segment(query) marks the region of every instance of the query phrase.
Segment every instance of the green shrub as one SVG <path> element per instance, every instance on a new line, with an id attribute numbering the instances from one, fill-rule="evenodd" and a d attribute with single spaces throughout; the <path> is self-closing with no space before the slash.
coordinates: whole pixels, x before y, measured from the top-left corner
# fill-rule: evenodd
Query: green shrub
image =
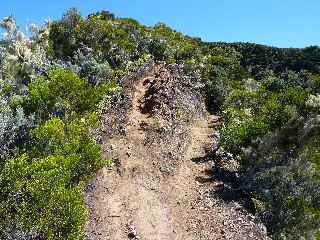
<path id="1" fill-rule="evenodd" d="M 254 109 L 259 107 L 263 99 L 264 92 L 263 91 L 253 92 L 249 92 L 245 90 L 240 88 L 235 88 L 237 89 L 231 90 L 229 91 L 227 96 L 225 97 L 225 101 L 223 105 L 228 108 L 250 108 Z"/>
<path id="2" fill-rule="evenodd" d="M 80 78 L 76 74 L 60 69 L 56 69 L 48 72 L 48 81 L 41 77 L 32 81 L 29 85 L 29 90 L 25 102 L 25 107 L 29 113 L 36 113 L 38 117 L 42 120 L 48 119 L 48 116 L 53 115 L 59 115 L 60 112 L 65 113 L 74 111 L 79 114 L 91 111 L 95 111 L 96 105 L 102 100 L 104 96 L 113 91 L 117 84 L 113 81 L 104 82 L 96 86 Z"/>
<path id="3" fill-rule="evenodd" d="M 25 109 L 27 109 L 29 113 L 36 113 L 38 118 L 41 119 L 46 119 L 50 116 L 49 115 L 53 110 L 55 103 L 55 97 L 47 82 L 46 82 L 44 78 L 40 77 L 32 81 L 29 85 L 29 90 L 25 105 Z"/>
<path id="4" fill-rule="evenodd" d="M 101 90 L 102 88 L 95 89 L 94 86 L 84 80 L 80 79 L 78 76 L 71 72 L 67 72 L 61 69 L 56 69 L 58 70 L 53 70 L 48 73 L 49 79 L 48 86 L 50 90 L 56 98 L 59 97 L 63 100 L 64 104 L 71 111 L 75 111 L 79 113 L 94 109 L 94 107 L 102 97 L 103 93 Z"/>
<path id="5" fill-rule="evenodd" d="M 32 159 L 25 155 L 19 157 L 7 162 L 0 174 L 0 183 L 2 188 L 0 202 L 0 235 L 3 240 L 7 234 L 11 234 L 18 235 L 18 233 L 12 233 L 18 229 L 23 233 L 19 235 L 30 235 L 33 231 L 37 239 L 71 239 L 80 239 L 85 219 L 85 211 L 81 194 L 79 187 L 74 187 L 70 186 L 70 176 L 63 156 L 50 156 L 40 159 L 38 158 Z"/>
<path id="6" fill-rule="evenodd" d="M 86 213 L 83 204 L 81 190 L 83 183 L 89 179 L 97 170 L 104 166 L 107 162 L 101 159 L 99 146 L 95 143 L 87 129 L 86 124 L 79 120 L 75 119 L 67 119 L 65 123 L 55 117 L 44 124 L 37 127 L 32 131 L 30 142 L 26 149 L 26 153 L 20 156 L 6 162 L 0 172 L 0 184 L 2 188 L 0 199 L 0 236 L 5 236 L 9 230 L 20 228 L 25 234 L 35 231 L 39 239 L 81 239 L 83 227 L 85 222 Z"/>
<path id="7" fill-rule="evenodd" d="M 257 115 L 261 116 L 264 120 L 264 121 L 270 125 L 270 130 L 273 130 L 282 126 L 289 120 L 291 116 L 290 111 L 287 107 L 280 102 L 277 96 L 273 96 L 275 97 L 271 97 L 264 102 L 257 111 Z"/>
<path id="8" fill-rule="evenodd" d="M 308 93 L 303 87 L 299 86 L 288 86 L 288 87 L 281 90 L 279 98 L 283 101 L 284 104 L 296 105 L 300 109 L 304 107 L 308 96 Z"/>
<path id="9" fill-rule="evenodd" d="M 50 29 L 49 40 L 50 38 L 50 44 L 49 53 L 55 57 L 62 58 L 66 58 L 72 56 L 75 52 L 80 46 L 79 42 L 75 38 L 77 28 L 76 27 L 81 24 L 83 20 L 80 14 L 77 10 L 73 8 L 67 11 L 64 15 L 61 21 L 56 21 L 51 24 Z"/>
<path id="10" fill-rule="evenodd" d="M 246 146 L 251 143 L 252 140 L 261 135 L 266 133 L 270 130 L 270 126 L 260 118 L 253 118 L 242 121 L 239 121 L 239 119 L 235 119 L 223 125 L 221 129 L 222 133 L 221 144 L 225 150 L 237 153 L 239 152 L 241 148 Z"/>
<path id="11" fill-rule="evenodd" d="M 86 123 L 84 123 L 77 119 L 73 120 L 66 119 L 66 123 L 63 123 L 60 119 L 54 118 L 42 125 L 36 128 L 31 132 L 32 138 L 29 152 L 34 157 L 46 157 L 50 155 L 61 155 L 65 156 L 65 164 L 68 164 L 69 175 L 78 183 L 80 180 L 83 181 L 87 179 L 87 177 L 94 173 L 100 168 L 102 167 L 104 162 L 100 158 L 100 147 L 95 143 L 87 129 Z"/>
<path id="12" fill-rule="evenodd" d="M 308 88 L 308 90 L 312 93 L 310 94 L 314 94 L 320 92 L 320 74 L 312 73 L 308 72 L 306 73 L 307 77 L 307 81 L 306 84 Z"/>

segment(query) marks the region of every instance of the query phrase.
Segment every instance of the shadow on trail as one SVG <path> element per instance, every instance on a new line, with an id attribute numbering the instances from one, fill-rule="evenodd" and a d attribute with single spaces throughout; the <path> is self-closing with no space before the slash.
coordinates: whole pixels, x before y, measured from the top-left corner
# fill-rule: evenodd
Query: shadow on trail
<path id="1" fill-rule="evenodd" d="M 210 189 L 210 194 L 213 196 L 218 196 L 222 200 L 228 203 L 231 202 L 237 202 L 251 212 L 254 212 L 254 205 L 251 198 L 252 194 L 246 191 L 240 184 L 239 172 L 231 171 L 221 166 L 221 158 L 213 153 L 208 152 L 206 156 L 199 157 L 191 159 L 194 163 L 198 164 L 202 164 L 213 160 L 214 164 L 211 168 L 203 170 L 201 176 L 198 176 L 194 179 L 201 184 L 205 184 L 212 183 L 212 185 L 207 185 Z"/>

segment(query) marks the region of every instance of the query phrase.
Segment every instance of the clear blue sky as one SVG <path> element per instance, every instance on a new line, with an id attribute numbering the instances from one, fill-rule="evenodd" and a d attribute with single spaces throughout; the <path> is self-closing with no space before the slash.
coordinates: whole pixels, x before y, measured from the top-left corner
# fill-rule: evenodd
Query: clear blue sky
<path id="1" fill-rule="evenodd" d="M 156 1 L 150 0 L 55 0 L 51 1 L 47 0 L 6 0 L 1 1 L 0 14 L 1 18 L 8 15 L 13 14 L 16 18 L 22 30 L 26 27 L 27 22 L 33 22 L 40 23 L 46 18 L 56 19 L 60 18 L 65 10 L 71 7 L 77 7 L 83 15 L 103 9 L 113 12 L 116 16 L 134 18 L 146 25 L 153 25 L 158 22 L 163 22 L 175 29 L 188 35 L 200 37 L 206 41 L 224 41 L 231 42 L 238 41 L 253 42 L 282 47 L 303 47 L 311 45 L 320 45 L 320 0 L 195 0 L 160 0 Z"/>

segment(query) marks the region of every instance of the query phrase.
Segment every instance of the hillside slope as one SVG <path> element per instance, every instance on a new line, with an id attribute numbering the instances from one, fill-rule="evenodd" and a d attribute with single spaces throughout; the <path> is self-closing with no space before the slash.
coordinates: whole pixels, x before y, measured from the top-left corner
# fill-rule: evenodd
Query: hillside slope
<path id="1" fill-rule="evenodd" d="M 207 43 L 180 33 L 161 23 L 147 27 L 130 18 L 118 18 L 106 10 L 83 17 L 76 9 L 70 9 L 58 20 L 38 26 L 31 24 L 27 36 L 20 31 L 13 16 L 4 18 L 0 25 L 5 34 L 0 44 L 0 239 L 31 240 L 83 240 L 86 226 L 90 237 L 119 235 L 145 238 L 152 233 L 155 238 L 162 233 L 170 237 L 201 238 L 260 238 L 259 229 L 266 225 L 268 236 L 277 239 L 320 239 L 320 48 L 316 46 L 300 49 L 283 49 L 248 43 Z M 210 122 L 218 116 L 219 122 Z"/>

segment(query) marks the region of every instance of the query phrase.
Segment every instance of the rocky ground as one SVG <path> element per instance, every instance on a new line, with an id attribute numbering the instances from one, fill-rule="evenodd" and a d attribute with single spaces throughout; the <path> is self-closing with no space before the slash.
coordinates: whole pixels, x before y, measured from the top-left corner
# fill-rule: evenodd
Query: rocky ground
<path id="1" fill-rule="evenodd" d="M 104 116 L 103 157 L 107 159 L 113 159 L 114 163 L 112 167 L 105 168 L 98 172 L 95 178 L 87 185 L 85 193 L 89 215 L 86 228 L 87 239 L 94 240 L 114 240 L 137 239 L 145 240 L 232 239 L 266 239 L 263 229 L 256 223 L 254 218 L 238 202 L 221 200 L 219 192 L 224 188 L 224 183 L 213 178 L 212 171 L 215 164 L 215 158 L 208 154 L 218 137 L 216 129 L 219 118 L 206 113 L 203 101 L 200 93 L 201 83 L 191 71 L 179 65 L 155 65 L 151 60 L 138 71 L 123 79 L 123 93 L 113 101 L 109 110 Z"/>

